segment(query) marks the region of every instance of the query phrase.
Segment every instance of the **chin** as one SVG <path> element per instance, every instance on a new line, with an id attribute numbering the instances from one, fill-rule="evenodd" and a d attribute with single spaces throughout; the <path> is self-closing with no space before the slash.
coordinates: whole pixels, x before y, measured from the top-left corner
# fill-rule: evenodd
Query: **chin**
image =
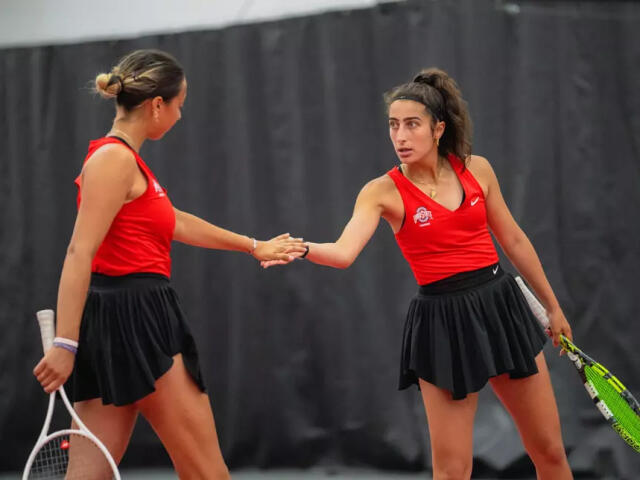
<path id="1" fill-rule="evenodd" d="M 159 133 L 150 135 L 148 138 L 151 140 L 155 140 L 153 141 L 159 140 L 163 138 L 166 132 L 161 132 Z"/>
<path id="2" fill-rule="evenodd" d="M 409 165 L 414 163 L 418 162 L 418 158 L 414 156 L 403 158 L 399 156 L 397 158 L 399 159 L 400 163 Z"/>

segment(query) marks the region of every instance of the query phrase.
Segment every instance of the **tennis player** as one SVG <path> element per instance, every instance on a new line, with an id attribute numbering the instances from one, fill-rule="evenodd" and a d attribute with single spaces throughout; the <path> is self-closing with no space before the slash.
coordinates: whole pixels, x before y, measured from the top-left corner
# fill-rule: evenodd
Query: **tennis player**
<path id="1" fill-rule="evenodd" d="M 111 129 L 104 138 L 91 141 L 82 171 L 76 180 L 78 188 L 78 214 L 61 275 L 57 307 L 58 317 L 56 342 L 33 371 L 46 392 L 52 392 L 69 379 L 67 387 L 78 413 L 89 429 L 101 439 L 117 463 L 123 457 L 139 412 L 149 421 L 168 452 L 180 478 L 227 479 L 230 475 L 221 454 L 209 398 L 205 391 L 196 345 L 177 296 L 170 284 L 171 263 L 170 248 L 172 240 L 201 247 L 245 252 L 260 260 L 288 260 L 305 250 L 301 241 L 284 234 L 267 241 L 261 241 L 220 228 L 173 206 L 166 192 L 139 154 L 143 141 L 161 139 L 180 118 L 187 93 L 187 83 L 183 69 L 173 57 L 161 51 L 141 50 L 128 54 L 108 73 L 98 75 L 95 81 L 96 89 L 102 96 L 115 99 L 116 115 Z"/>
<path id="2" fill-rule="evenodd" d="M 557 345 L 561 334 L 571 337 L 571 329 L 547 280 L 532 244 L 514 220 L 502 196 L 497 178 L 487 159 L 471 154 L 471 128 L 466 104 L 455 81 L 446 73 L 435 68 L 421 71 L 411 82 L 398 86 L 386 94 L 390 137 L 400 162 L 385 174 L 367 183 L 358 195 L 352 217 L 336 243 L 309 243 L 305 257 L 313 263 L 346 269 L 356 258 L 374 233 L 381 217 L 387 221 L 420 286 L 408 309 L 402 345 L 399 386 L 402 390 L 414 384 L 419 385 L 427 417 L 431 441 L 434 480 L 469 479 L 472 471 L 472 431 L 479 391 L 488 382 L 513 418 L 541 480 L 562 480 L 573 478 L 565 455 L 556 403 L 542 350 L 546 336 L 528 307 L 513 277 L 501 268 L 490 230 L 513 264 L 534 289 L 550 314 L 553 343 Z M 287 262 L 262 262 L 266 267 Z"/>

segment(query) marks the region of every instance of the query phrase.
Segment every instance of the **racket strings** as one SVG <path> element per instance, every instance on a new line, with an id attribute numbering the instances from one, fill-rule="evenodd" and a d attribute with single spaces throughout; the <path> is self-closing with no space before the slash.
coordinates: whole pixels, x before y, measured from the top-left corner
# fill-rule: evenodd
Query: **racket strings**
<path id="1" fill-rule="evenodd" d="M 82 435 L 71 434 L 56 437 L 46 442 L 38 451 L 28 475 L 28 479 L 49 480 L 57 479 L 72 480 L 83 480 L 87 479 L 110 480 L 114 478 L 111 468 L 103 453 L 92 440 Z"/>
<path id="2" fill-rule="evenodd" d="M 44 444 L 39 451 L 32 466 L 29 478 L 39 479 L 50 478 L 55 478 L 66 473 L 68 462 L 68 448 L 63 448 L 64 442 L 68 442 L 68 436 L 62 436 L 54 439 Z"/>
<path id="3" fill-rule="evenodd" d="M 585 374 L 587 378 L 593 385 L 597 391 L 599 399 L 607 406 L 618 422 L 636 442 L 640 442 L 640 418 L 634 408 L 638 405 L 630 405 L 625 398 L 625 392 L 633 404 L 637 404 L 631 395 L 626 389 L 620 392 L 618 387 L 623 386 L 618 382 L 616 387 L 608 380 L 591 367 L 585 367 Z"/>

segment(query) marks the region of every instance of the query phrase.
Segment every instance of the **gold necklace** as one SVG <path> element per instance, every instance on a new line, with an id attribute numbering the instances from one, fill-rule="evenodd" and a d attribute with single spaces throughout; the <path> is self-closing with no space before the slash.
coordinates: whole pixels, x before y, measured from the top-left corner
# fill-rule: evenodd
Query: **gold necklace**
<path id="1" fill-rule="evenodd" d="M 434 185 L 430 183 L 426 183 L 414 180 L 414 183 L 416 183 L 425 187 L 429 189 L 429 191 L 425 193 L 432 199 L 435 198 L 437 194 L 436 185 Z"/>
<path id="2" fill-rule="evenodd" d="M 437 194 L 437 190 L 436 189 L 437 185 L 435 184 L 423 182 L 418 181 L 417 183 L 424 186 L 429 189 L 429 190 L 428 194 L 431 199 L 435 198 Z"/>
<path id="3" fill-rule="evenodd" d="M 413 179 L 412 181 L 429 189 L 429 191 L 425 193 L 431 198 L 435 198 L 437 194 L 437 189 L 436 191 L 437 184 L 436 184 L 429 182 L 423 182 L 419 180 Z M 437 182 L 437 179 L 440 175 L 441 171 L 437 172 L 435 181 Z"/>

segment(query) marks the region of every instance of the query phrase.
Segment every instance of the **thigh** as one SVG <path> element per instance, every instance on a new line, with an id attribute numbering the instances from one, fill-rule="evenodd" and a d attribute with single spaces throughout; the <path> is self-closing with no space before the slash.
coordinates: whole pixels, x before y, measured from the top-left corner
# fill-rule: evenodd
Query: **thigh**
<path id="1" fill-rule="evenodd" d="M 491 386 L 499 399 L 512 416 L 522 438 L 524 444 L 529 452 L 547 450 L 548 446 L 562 444 L 560 420 L 555 398 L 550 379 L 549 372 L 542 352 L 535 358 L 539 373 L 520 379 L 510 379 L 507 374 L 490 379 Z"/>
<path id="2" fill-rule="evenodd" d="M 81 420 L 92 433 L 97 436 L 109 451 L 117 465 L 122 458 L 128 445 L 137 417 L 137 412 L 135 406 L 131 405 L 122 406 L 106 405 L 102 405 L 102 400 L 98 398 L 74 403 L 74 408 Z M 77 451 L 82 448 L 79 444 Z M 73 444 L 71 453 L 73 453 Z M 75 428 L 75 422 L 73 424 Z"/>
<path id="3" fill-rule="evenodd" d="M 208 395 L 201 391 L 186 370 L 182 360 L 180 353 L 174 357 L 174 363 L 170 370 L 155 382 L 156 391 L 135 403 L 158 435 L 169 454 L 180 477 L 185 478 L 209 478 L 224 478 L 228 475 L 220 449 L 213 415 Z"/>
<path id="4" fill-rule="evenodd" d="M 471 472 L 473 448 L 473 425 L 478 399 L 478 393 L 469 394 L 464 400 L 453 400 L 450 392 L 446 391 L 420 379 L 420 388 L 427 417 L 431 444 L 434 473 L 441 472 L 457 472 L 456 476 L 469 476 Z"/>

